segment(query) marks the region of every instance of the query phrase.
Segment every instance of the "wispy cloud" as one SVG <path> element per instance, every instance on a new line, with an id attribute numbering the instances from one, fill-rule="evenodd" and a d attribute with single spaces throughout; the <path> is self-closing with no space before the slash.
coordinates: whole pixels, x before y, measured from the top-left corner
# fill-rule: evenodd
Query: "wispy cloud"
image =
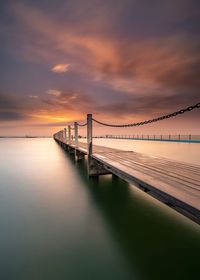
<path id="1" fill-rule="evenodd" d="M 47 91 L 47 94 L 52 96 L 59 97 L 61 95 L 61 91 L 53 89 L 51 89 Z"/>
<path id="2" fill-rule="evenodd" d="M 29 98 L 36 99 L 39 97 L 36 95 L 29 95 Z"/>
<path id="3" fill-rule="evenodd" d="M 64 73 L 68 71 L 69 71 L 70 64 L 58 64 L 54 66 L 51 68 L 52 73 L 53 72 L 58 73 Z"/>

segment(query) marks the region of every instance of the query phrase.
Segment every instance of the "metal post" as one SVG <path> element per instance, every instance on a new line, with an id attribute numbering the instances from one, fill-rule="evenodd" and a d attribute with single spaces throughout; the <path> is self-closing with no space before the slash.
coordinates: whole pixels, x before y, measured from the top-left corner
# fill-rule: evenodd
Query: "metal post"
<path id="1" fill-rule="evenodd" d="M 78 123 L 76 122 L 74 122 L 74 130 L 75 142 L 75 146 L 77 149 L 78 145 Z"/>
<path id="2" fill-rule="evenodd" d="M 88 156 L 91 156 L 92 154 L 92 114 L 87 114 L 87 140 L 88 152 Z"/>
<path id="3" fill-rule="evenodd" d="M 68 144 L 71 144 L 71 127 L 72 126 L 68 125 Z"/>

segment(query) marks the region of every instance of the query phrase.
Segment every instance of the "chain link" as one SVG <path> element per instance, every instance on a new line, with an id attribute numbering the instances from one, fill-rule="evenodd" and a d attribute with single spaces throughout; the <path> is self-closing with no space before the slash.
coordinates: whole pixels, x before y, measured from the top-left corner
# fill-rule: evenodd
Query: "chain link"
<path id="1" fill-rule="evenodd" d="M 87 122 L 83 124 L 77 123 L 77 125 L 83 127 L 87 125 Z"/>
<path id="2" fill-rule="evenodd" d="M 139 126 L 155 122 L 170 118 L 182 114 L 186 112 L 192 111 L 194 109 L 200 108 L 200 103 L 196 103 L 198 104 L 193 105 L 175 112 L 165 115 L 161 116 L 157 118 L 151 119 L 141 122 L 134 123 L 128 124 L 110 124 L 99 121 L 93 118 L 92 120 L 95 122 L 104 126 L 113 127 L 128 127 Z M 83 125 L 81 126 L 87 125 L 87 123 Z"/>

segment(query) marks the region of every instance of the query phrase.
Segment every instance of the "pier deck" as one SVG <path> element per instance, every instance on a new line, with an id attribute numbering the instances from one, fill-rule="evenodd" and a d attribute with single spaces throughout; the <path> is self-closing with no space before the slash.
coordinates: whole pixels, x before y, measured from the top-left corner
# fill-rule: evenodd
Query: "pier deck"
<path id="1" fill-rule="evenodd" d="M 93 145 L 92 159 L 96 161 L 104 169 L 108 172 L 117 176 L 134 185 L 188 217 L 199 224 L 200 224 L 200 166 L 196 165 L 173 161 L 168 159 L 149 156 L 131 151 L 124 151 L 101 146 Z M 62 141 L 55 139 L 65 149 L 69 148 L 80 153 L 87 155 L 87 144 L 78 142 L 78 146 L 76 149 L 74 143 L 68 144 Z"/>

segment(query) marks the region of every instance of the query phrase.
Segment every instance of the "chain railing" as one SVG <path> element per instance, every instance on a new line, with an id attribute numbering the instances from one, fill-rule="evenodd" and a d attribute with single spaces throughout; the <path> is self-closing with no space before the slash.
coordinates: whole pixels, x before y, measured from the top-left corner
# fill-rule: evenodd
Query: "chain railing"
<path id="1" fill-rule="evenodd" d="M 160 141 L 164 141 L 183 142 L 194 142 L 199 143 L 200 141 L 200 135 L 191 135 L 193 134 L 181 135 L 182 134 L 174 135 L 170 134 L 166 135 L 160 134 L 161 135 L 152 134 L 154 135 L 146 134 L 136 134 L 134 135 L 113 135 L 97 136 L 96 138 L 116 139 L 120 139 L 135 140 L 141 140 Z"/>
<path id="2" fill-rule="evenodd" d="M 78 137 L 79 139 L 78 131 L 78 127 L 83 127 L 87 126 L 87 135 L 88 153 L 89 157 L 92 153 L 92 137 L 93 139 L 92 130 L 93 122 L 104 126 L 111 127 L 125 128 L 130 127 L 140 126 L 149 124 L 171 118 L 191 111 L 195 109 L 199 109 L 200 107 L 200 103 L 197 103 L 186 108 L 155 118 L 147 120 L 141 122 L 137 122 L 126 124 L 111 124 L 96 120 L 96 119 L 92 117 L 92 114 L 88 114 L 87 117 L 87 121 L 84 123 L 75 122 L 73 127 L 70 125 L 68 125 L 67 129 L 62 130 L 54 134 L 54 138 L 68 143 L 70 146 L 73 136 L 71 132 L 74 130 L 75 146 L 77 149 L 78 145 Z M 164 140 L 164 137 L 161 135 L 159 140 Z M 179 141 L 181 140 L 181 136 L 179 135 L 177 140 Z M 146 139 L 147 140 L 152 140 L 148 135 Z M 153 140 L 158 140 L 157 139 L 154 134 Z M 168 136 L 168 140 L 172 140 L 171 136 Z M 142 136 L 141 140 L 145 140 L 145 137 Z M 190 134 L 188 140 L 192 140 Z"/>
<path id="3" fill-rule="evenodd" d="M 87 122 L 83 124 L 79 123 L 77 123 L 78 126 L 83 127 L 87 125 Z"/>
<path id="4" fill-rule="evenodd" d="M 200 108 L 200 103 L 196 103 L 198 104 L 193 105 L 175 112 L 165 115 L 152 119 L 146 120 L 141 122 L 137 122 L 128 124 L 110 124 L 99 121 L 93 118 L 93 121 L 101 125 L 111 127 L 120 127 L 122 128 L 127 127 L 131 127 L 144 125 L 152 123 L 166 119 L 168 119 L 184 113 L 187 112 L 189 112 L 195 109 Z"/>

